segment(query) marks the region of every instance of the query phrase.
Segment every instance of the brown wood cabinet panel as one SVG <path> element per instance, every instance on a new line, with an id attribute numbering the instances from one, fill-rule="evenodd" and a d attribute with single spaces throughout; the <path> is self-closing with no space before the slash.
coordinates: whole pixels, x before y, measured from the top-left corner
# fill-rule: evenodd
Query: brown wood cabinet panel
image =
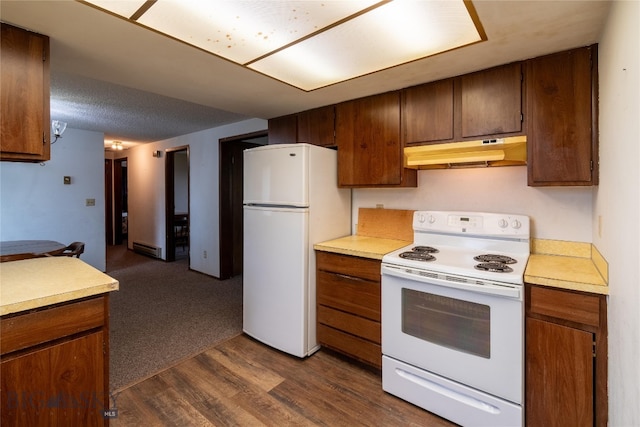
<path id="1" fill-rule="evenodd" d="M 349 276 L 322 271 L 318 271 L 316 280 L 317 294 L 317 304 L 329 306 L 380 322 L 380 283 L 368 281 L 363 279 Z"/>
<path id="2" fill-rule="evenodd" d="M 319 323 L 317 332 L 319 341 L 324 345 L 339 352 L 355 358 L 378 368 L 382 367 L 382 359 L 381 346 L 353 335 L 348 334 L 333 328 L 320 324 Z"/>
<path id="3" fill-rule="evenodd" d="M 593 397 L 594 393 L 593 360 L 593 345 L 594 337 L 591 333 L 532 318 L 526 318 L 526 336 L 527 344 L 526 354 L 527 362 L 526 377 L 527 387 L 525 412 L 527 425 L 531 427 L 542 426 L 594 426 Z"/>
<path id="4" fill-rule="evenodd" d="M 335 124 L 335 109 L 334 105 L 327 106 L 305 111 L 298 113 L 297 120 L 297 136 L 298 142 L 303 142 L 321 146 L 335 146 L 334 132 Z"/>
<path id="5" fill-rule="evenodd" d="M 298 142 L 297 125 L 297 115 L 295 114 L 273 118 L 268 120 L 268 144 L 289 144 Z"/>
<path id="6" fill-rule="evenodd" d="M 381 279 L 381 261 L 377 260 L 354 256 L 344 255 L 320 251 L 316 251 L 316 261 L 317 269 L 341 274 L 379 282 Z"/>
<path id="7" fill-rule="evenodd" d="M 528 185 L 533 186 L 560 185 L 597 185 L 597 45 L 582 48 L 541 57 L 527 61 L 526 73 L 528 128 Z"/>
<path id="8" fill-rule="evenodd" d="M 50 115 L 49 38 L 45 36 L 1 23 L 0 50 L 0 102 L 2 114 L 0 116 L 0 160 L 43 162 L 50 159 L 49 127 Z"/>
<path id="9" fill-rule="evenodd" d="M 2 406 L 1 425 L 27 425 L 31 426 L 57 425 L 98 426 L 107 425 L 107 421 L 103 416 L 103 411 L 108 408 L 109 401 L 104 382 L 105 357 L 103 353 L 103 331 L 94 333 L 6 360 L 1 362 Z"/>
<path id="10" fill-rule="evenodd" d="M 607 378 L 608 374 L 607 302 L 605 296 L 561 289 L 525 284 L 526 320 L 526 398 L 527 406 L 525 410 L 529 425 L 586 425 L 607 426 L 608 416 Z M 564 414 L 556 422 L 549 424 L 549 417 L 554 418 L 560 411 Z M 592 402 L 591 409 L 584 407 L 583 401 Z M 584 370 L 590 371 L 591 379 L 584 377 Z"/>
<path id="11" fill-rule="evenodd" d="M 590 325 L 595 327 L 599 327 L 600 307 L 600 300 L 597 295 L 587 294 L 533 286 L 535 287 L 531 287 L 529 303 L 531 314 L 540 314 L 574 322 L 585 325 Z"/>
<path id="12" fill-rule="evenodd" d="M 461 92 L 461 138 L 481 137 L 491 135 L 518 133 L 522 132 L 522 88 L 523 80 L 521 63 L 513 63 L 465 75 L 460 78 Z"/>
<path id="13" fill-rule="evenodd" d="M 105 320 L 104 315 L 105 297 L 99 297 L 71 304 L 67 304 L 41 311 L 37 311 L 11 317 L 4 317 L 0 319 L 0 331 L 2 331 L 1 354 L 5 354 L 32 346 L 103 326 Z"/>
<path id="14" fill-rule="evenodd" d="M 373 342 L 377 344 L 381 344 L 381 325 L 379 321 L 374 321 L 322 305 L 319 305 L 317 315 L 318 322 L 331 327 L 344 331 Z"/>
<path id="15" fill-rule="evenodd" d="M 326 346 L 379 368 L 381 367 L 381 285 L 380 275 L 381 261 L 353 256 L 316 251 L 316 291 L 317 313 L 317 339 L 321 345 Z"/>
<path id="16" fill-rule="evenodd" d="M 454 136 L 454 79 L 448 79 L 405 89 L 402 93 L 402 132 L 403 140 L 406 145 L 414 143 L 446 141 L 451 141 Z"/>
<path id="17" fill-rule="evenodd" d="M 389 92 L 382 94 L 344 102 L 336 105 L 336 143 L 338 147 L 338 184 L 342 187 L 404 186 L 416 187 L 417 183 L 417 171 L 404 168 L 403 148 L 400 137 L 400 92 Z"/>

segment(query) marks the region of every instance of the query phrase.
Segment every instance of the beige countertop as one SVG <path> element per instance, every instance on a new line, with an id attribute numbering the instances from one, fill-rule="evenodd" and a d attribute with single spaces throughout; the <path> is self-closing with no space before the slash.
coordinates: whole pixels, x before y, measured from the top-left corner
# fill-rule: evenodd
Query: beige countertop
<path id="1" fill-rule="evenodd" d="M 608 264 L 593 245 L 588 243 L 532 239 L 532 253 L 525 271 L 524 280 L 528 283 L 539 285 L 606 295 L 609 291 L 607 280 L 608 274 Z M 399 240 L 356 235 L 353 235 L 315 244 L 313 249 L 329 252 L 381 260 L 385 254 L 411 244 L 411 241 Z"/>
<path id="2" fill-rule="evenodd" d="M 77 258 L 65 257 L 44 257 L 3 263 L 0 264 L 0 315 L 4 315 L 42 307 L 53 304 L 62 303 L 119 289 L 119 282 Z"/>
<path id="3" fill-rule="evenodd" d="M 588 243 L 533 239 L 532 244 L 532 250 L 524 276 L 524 280 L 528 283 L 552 287 L 607 295 L 609 291 L 608 284 L 608 265 L 595 246 Z"/>
<path id="4" fill-rule="evenodd" d="M 320 243 L 314 245 L 314 249 L 322 251 L 362 257 L 367 258 L 381 260 L 385 254 L 400 248 L 411 244 L 411 241 L 381 238 L 357 235 L 348 236 Z"/>

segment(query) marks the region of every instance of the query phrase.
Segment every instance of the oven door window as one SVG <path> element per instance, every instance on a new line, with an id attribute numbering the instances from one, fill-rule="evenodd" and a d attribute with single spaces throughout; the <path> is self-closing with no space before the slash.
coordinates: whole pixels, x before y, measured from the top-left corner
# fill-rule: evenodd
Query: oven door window
<path id="1" fill-rule="evenodd" d="M 402 332 L 426 341 L 452 349 L 490 359 L 490 306 L 418 291 L 410 289 L 402 288 Z"/>

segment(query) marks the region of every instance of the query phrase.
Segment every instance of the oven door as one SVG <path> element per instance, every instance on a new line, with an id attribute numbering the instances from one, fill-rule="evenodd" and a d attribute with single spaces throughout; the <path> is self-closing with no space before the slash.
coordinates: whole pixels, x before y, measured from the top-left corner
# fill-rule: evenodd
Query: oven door
<path id="1" fill-rule="evenodd" d="M 523 399 L 523 286 L 494 284 L 478 285 L 445 280 L 400 267 L 382 264 L 382 351 L 384 355 L 429 372 L 520 405 Z"/>

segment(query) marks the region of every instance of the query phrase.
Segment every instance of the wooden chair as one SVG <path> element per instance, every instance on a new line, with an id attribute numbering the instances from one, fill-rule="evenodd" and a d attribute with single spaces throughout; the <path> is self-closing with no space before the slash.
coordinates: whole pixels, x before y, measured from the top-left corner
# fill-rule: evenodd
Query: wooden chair
<path id="1" fill-rule="evenodd" d="M 74 242 L 70 244 L 61 252 L 55 256 L 62 256 L 75 257 L 79 258 L 80 256 L 84 251 L 85 243 L 83 242 Z"/>

